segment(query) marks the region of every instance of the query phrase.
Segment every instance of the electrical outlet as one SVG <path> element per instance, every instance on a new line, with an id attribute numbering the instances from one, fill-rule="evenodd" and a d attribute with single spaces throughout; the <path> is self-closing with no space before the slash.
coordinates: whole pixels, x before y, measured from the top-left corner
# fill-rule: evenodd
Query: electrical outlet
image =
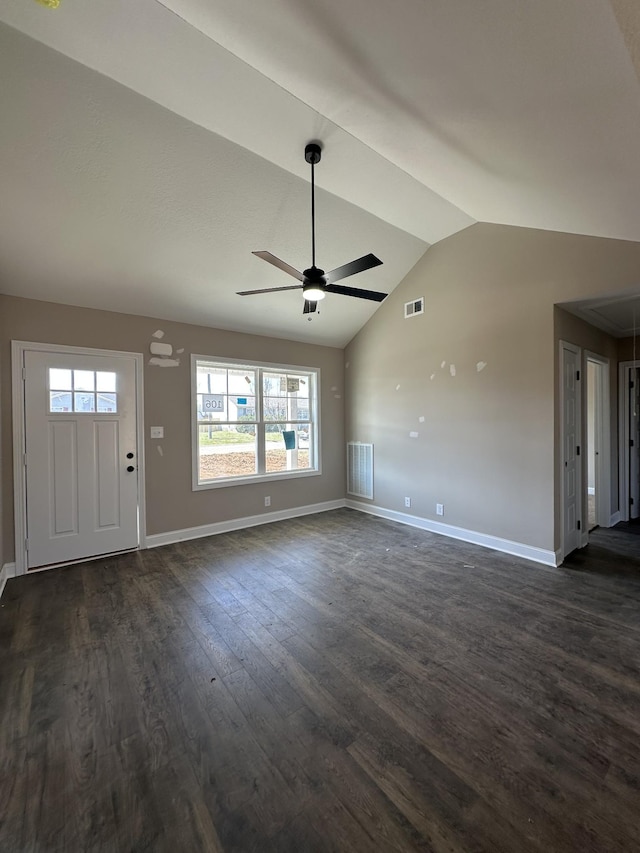
<path id="1" fill-rule="evenodd" d="M 439 517 L 444 515 L 444 508 L 443 504 L 437 502 L 436 507 L 436 513 Z"/>
<path id="2" fill-rule="evenodd" d="M 404 504 L 406 508 L 410 508 L 411 506 L 411 498 L 409 497 L 405 497 L 404 502 Z"/>
<path id="3" fill-rule="evenodd" d="M 270 507 L 271 505 L 271 497 L 269 496 L 265 496 L 264 501 L 264 506 L 266 507 Z"/>

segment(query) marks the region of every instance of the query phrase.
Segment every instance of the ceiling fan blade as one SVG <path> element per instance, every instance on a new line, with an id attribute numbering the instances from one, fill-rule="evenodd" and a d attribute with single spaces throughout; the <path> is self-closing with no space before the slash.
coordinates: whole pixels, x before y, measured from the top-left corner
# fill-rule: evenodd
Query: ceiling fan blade
<path id="1" fill-rule="evenodd" d="M 316 312 L 317 308 L 317 301 L 304 300 L 303 315 L 310 314 Z"/>
<path id="2" fill-rule="evenodd" d="M 303 274 L 288 264 L 267 251 L 258 251 L 252 253 L 302 282 L 305 280 Z"/>
<path id="3" fill-rule="evenodd" d="M 371 253 L 360 258 L 326 273 L 325 276 L 327 283 L 332 283 L 350 276 L 367 270 L 384 263 Z"/>
<path id="4" fill-rule="evenodd" d="M 387 296 L 387 294 L 380 292 L 339 285 L 331 284 L 326 286 L 326 292 L 333 293 L 365 299 L 378 302 L 382 302 Z"/>
<path id="5" fill-rule="evenodd" d="M 302 285 L 295 285 L 293 286 L 285 286 L 273 288 L 265 289 L 261 289 L 239 292 L 235 295 L 252 295 L 264 293 L 269 293 L 282 291 L 297 290 L 302 288 Z"/>

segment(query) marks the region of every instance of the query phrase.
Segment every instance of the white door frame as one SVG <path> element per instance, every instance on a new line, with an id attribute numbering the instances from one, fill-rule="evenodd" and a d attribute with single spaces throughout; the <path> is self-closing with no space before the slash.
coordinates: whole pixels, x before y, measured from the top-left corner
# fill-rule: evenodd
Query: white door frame
<path id="1" fill-rule="evenodd" d="M 630 439 L 629 430 L 629 405 L 628 382 L 631 369 L 640 368 L 640 360 L 619 362 L 619 377 L 618 381 L 619 395 L 619 515 L 619 521 L 629 521 L 630 514 L 629 509 L 629 494 L 630 490 L 629 479 L 629 468 L 630 462 L 629 443 Z"/>
<path id="2" fill-rule="evenodd" d="M 610 359 L 590 351 L 585 351 L 584 358 L 588 370 L 588 362 L 596 363 L 599 367 L 596 379 L 596 401 L 595 418 L 596 424 L 594 446 L 597 454 L 595 470 L 596 484 L 596 523 L 601 527 L 611 527 L 611 435 L 610 422 L 611 418 L 610 399 Z"/>
<path id="3" fill-rule="evenodd" d="M 25 351 L 32 351 L 87 356 L 126 357 L 135 360 L 136 392 L 136 425 L 138 448 L 138 548 L 146 548 L 145 480 L 144 471 L 143 376 L 144 358 L 143 354 L 117 351 L 68 346 L 35 342 L 11 341 L 12 361 L 12 411 L 13 433 L 14 501 L 15 550 L 15 576 L 25 574 L 27 570 L 26 536 L 27 526 L 27 506 L 25 456 L 25 389 L 23 371 Z M 32 569 L 30 573 L 48 569 Z"/>
<path id="4" fill-rule="evenodd" d="M 559 340 L 559 397 L 560 419 L 560 453 L 558 454 L 560 470 L 560 532 L 561 536 L 560 543 L 559 565 L 567 555 L 565 543 L 565 464 L 565 400 L 564 377 L 564 350 L 566 349 L 576 354 L 580 378 L 577 383 L 576 394 L 576 443 L 581 449 L 580 461 L 576 466 L 576 514 L 580 522 L 580 528 L 581 540 L 578 547 L 582 547 L 588 543 L 588 538 L 582 522 L 584 501 L 582 492 L 583 488 L 582 468 L 584 457 L 582 450 L 582 422 L 583 418 L 582 407 L 583 396 L 582 391 L 583 366 L 582 349 L 567 341 Z"/>

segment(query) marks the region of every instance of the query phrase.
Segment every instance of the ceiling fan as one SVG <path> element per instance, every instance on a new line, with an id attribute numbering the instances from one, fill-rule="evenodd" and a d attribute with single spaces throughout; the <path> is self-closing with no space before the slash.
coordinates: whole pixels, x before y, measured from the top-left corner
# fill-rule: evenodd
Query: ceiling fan
<path id="1" fill-rule="evenodd" d="M 244 291 L 237 294 L 243 296 L 291 290 L 301 289 L 305 301 L 303 311 L 304 315 L 317 311 L 317 302 L 325 298 L 326 293 L 333 293 L 380 302 L 386 298 L 387 294 L 380 292 L 339 285 L 334 283 L 350 276 L 368 270 L 383 263 L 375 255 L 369 254 L 326 273 L 315 265 L 315 193 L 314 168 L 321 158 L 321 148 L 319 144 L 312 142 L 305 146 L 305 161 L 311 165 L 311 213 L 312 235 L 312 262 L 311 267 L 301 272 L 267 251 L 258 251 L 252 253 L 297 279 L 302 284 L 272 288 Z"/>

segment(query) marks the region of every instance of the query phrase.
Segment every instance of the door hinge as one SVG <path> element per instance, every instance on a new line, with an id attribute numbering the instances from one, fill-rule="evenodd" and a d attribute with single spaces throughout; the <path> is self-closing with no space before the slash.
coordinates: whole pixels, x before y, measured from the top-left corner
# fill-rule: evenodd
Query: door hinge
<path id="1" fill-rule="evenodd" d="M 580 456 L 580 446 L 577 446 L 576 449 L 576 455 L 579 456 Z"/>
<path id="2" fill-rule="evenodd" d="M 630 439 L 629 445 L 631 446 L 629 447 L 634 447 L 634 439 Z"/>
<path id="3" fill-rule="evenodd" d="M 577 522 L 577 530 L 581 530 L 581 522 L 579 519 Z"/>
<path id="4" fill-rule="evenodd" d="M 22 379 L 25 380 L 26 380 L 27 376 L 26 367 L 23 367 L 22 370 Z"/>
<path id="5" fill-rule="evenodd" d="M 29 547 L 29 541 L 27 537 L 25 540 L 25 551 L 27 551 L 28 553 Z"/>
<path id="6" fill-rule="evenodd" d="M 580 379 L 580 372 L 578 369 L 576 372 L 576 380 L 579 381 Z"/>
<path id="7" fill-rule="evenodd" d="M 633 505 L 634 503 L 634 498 L 632 497 L 630 497 L 629 502 L 630 505 Z"/>
<path id="8" fill-rule="evenodd" d="M 631 380 L 629 384 L 629 388 L 632 389 L 635 387 L 635 384 L 633 380 Z"/>
<path id="9" fill-rule="evenodd" d="M 23 463 L 26 468 L 27 465 L 27 455 L 26 451 L 23 455 Z"/>

